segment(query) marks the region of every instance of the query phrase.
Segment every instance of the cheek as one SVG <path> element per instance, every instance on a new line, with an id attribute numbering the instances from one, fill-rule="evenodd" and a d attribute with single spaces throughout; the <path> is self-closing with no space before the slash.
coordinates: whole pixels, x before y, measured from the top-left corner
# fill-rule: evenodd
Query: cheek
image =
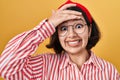
<path id="1" fill-rule="evenodd" d="M 60 37 L 58 32 L 58 36 L 60 44 L 63 49 L 65 49 L 66 45 L 65 47 L 65 37 Z"/>
<path id="2" fill-rule="evenodd" d="M 66 46 L 65 45 L 65 39 L 61 37 L 59 37 L 59 41 L 62 47 Z"/>
<path id="3" fill-rule="evenodd" d="M 88 36 L 85 36 L 83 39 L 83 45 L 85 45 L 86 46 L 88 42 Z"/>
<path id="4" fill-rule="evenodd" d="M 90 34 L 86 33 L 81 36 L 83 42 L 83 46 L 87 46 L 89 35 Z"/>

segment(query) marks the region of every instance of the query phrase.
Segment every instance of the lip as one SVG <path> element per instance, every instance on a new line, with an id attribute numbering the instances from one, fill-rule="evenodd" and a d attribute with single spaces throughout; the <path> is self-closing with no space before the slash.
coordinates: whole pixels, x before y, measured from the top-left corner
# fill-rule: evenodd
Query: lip
<path id="1" fill-rule="evenodd" d="M 68 46 L 72 47 L 76 47 L 80 45 L 82 41 L 83 40 L 71 40 L 67 41 Z"/>

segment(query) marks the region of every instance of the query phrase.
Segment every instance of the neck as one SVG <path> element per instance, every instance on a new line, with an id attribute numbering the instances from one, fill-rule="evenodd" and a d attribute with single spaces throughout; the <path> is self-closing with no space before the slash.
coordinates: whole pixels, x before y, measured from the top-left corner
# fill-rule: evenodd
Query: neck
<path id="1" fill-rule="evenodd" d="M 90 55 L 88 51 L 86 50 L 85 50 L 80 53 L 75 54 L 71 54 L 69 53 L 70 58 L 73 63 L 74 63 L 79 67 L 77 68 L 81 68 L 81 66 L 89 59 Z"/>

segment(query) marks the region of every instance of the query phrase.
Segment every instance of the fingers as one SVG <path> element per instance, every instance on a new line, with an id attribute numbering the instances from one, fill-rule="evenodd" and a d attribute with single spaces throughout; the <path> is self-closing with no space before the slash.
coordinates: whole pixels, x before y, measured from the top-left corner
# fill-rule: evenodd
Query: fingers
<path id="1" fill-rule="evenodd" d="M 79 19 L 83 18 L 81 16 L 71 15 L 64 15 L 63 18 L 63 22 L 70 20 Z"/>
<path id="2" fill-rule="evenodd" d="M 64 10 L 68 8 L 69 7 L 76 6 L 76 4 L 70 4 L 72 3 L 68 4 L 67 4 L 61 7 L 59 10 Z"/>
<path id="3" fill-rule="evenodd" d="M 76 6 L 76 4 L 67 4 L 63 6 L 59 9 L 57 10 L 52 10 L 52 14 L 50 18 L 48 20 L 56 27 L 60 24 L 64 22 L 69 20 L 78 19 L 82 18 L 82 13 L 80 12 L 75 11 L 71 10 L 67 10 L 67 8 L 72 6 Z"/>
<path id="4" fill-rule="evenodd" d="M 61 10 L 63 11 L 59 11 L 58 13 L 60 17 L 59 19 L 63 19 L 61 20 L 65 21 L 73 19 L 78 19 L 82 18 L 82 13 L 80 12 L 69 10 Z"/>
<path id="5" fill-rule="evenodd" d="M 83 13 L 71 10 L 64 10 L 59 12 L 62 14 L 68 14 L 72 15 L 81 16 L 82 14 Z"/>
<path id="6" fill-rule="evenodd" d="M 76 4 L 69 3 L 71 4 L 67 4 L 63 6 L 58 10 L 57 11 L 58 13 L 62 15 L 67 14 L 77 16 L 81 16 L 82 14 L 83 13 L 71 10 L 67 10 L 68 7 L 76 6 Z"/>

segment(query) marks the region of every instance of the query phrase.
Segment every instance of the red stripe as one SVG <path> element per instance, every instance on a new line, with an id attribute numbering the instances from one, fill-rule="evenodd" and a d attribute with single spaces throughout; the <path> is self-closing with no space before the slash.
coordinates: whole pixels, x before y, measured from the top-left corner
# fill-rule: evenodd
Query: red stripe
<path id="1" fill-rule="evenodd" d="M 49 29 L 47 25 L 45 24 L 47 31 L 47 35 L 50 36 L 52 34 Z"/>
<path id="2" fill-rule="evenodd" d="M 5 61 L 8 60 L 9 57 L 10 59 L 7 63 L 3 65 L 3 69 L 0 72 L 1 72 L 0 74 L 7 78 L 11 78 L 9 80 L 13 78 L 13 80 L 20 80 L 18 79 L 25 80 L 26 77 L 29 80 L 34 80 L 39 78 L 41 80 L 79 80 L 83 79 L 84 80 L 93 80 L 94 77 L 94 80 L 104 80 L 108 79 L 115 80 L 116 77 L 118 80 L 117 75 L 118 73 L 113 66 L 109 63 L 97 57 L 92 53 L 91 54 L 90 62 L 90 63 L 82 65 L 81 70 L 75 65 L 69 61 L 71 59 L 67 59 L 70 57 L 66 57 L 66 54 L 58 55 L 54 54 L 48 55 L 41 55 L 34 57 L 30 57 L 31 53 L 34 53 L 39 44 L 44 40 L 43 37 L 46 38 L 54 33 L 55 28 L 54 27 L 51 23 L 45 22 L 41 25 L 40 25 L 38 29 L 29 31 L 20 35 L 13 39 L 9 42 L 7 47 L 1 57 L 4 59 L 1 61 Z M 9 48 L 13 45 L 17 45 L 11 48 Z M 8 58 L 9 54 L 13 54 L 10 57 L 9 56 Z M 22 41 L 20 42 L 18 44 L 18 41 Z M 15 74 L 12 73 L 16 72 L 15 73 Z M 38 33 L 40 32 L 40 34 Z M 38 31 L 39 29 L 39 32 Z M 68 64 L 69 63 L 71 64 Z"/>
<path id="3" fill-rule="evenodd" d="M 45 32 L 42 34 L 46 34 L 45 38 L 46 38 L 50 35 L 47 33 L 47 27 L 45 24 L 41 26 L 44 28 L 41 30 Z M 46 30 L 44 30 L 45 28 Z"/>
<path id="4" fill-rule="evenodd" d="M 49 25 L 51 30 L 52 30 L 53 33 L 54 31 L 55 27 L 54 29 L 55 25 L 53 28 L 52 23 L 51 25 L 48 21 L 48 25 Z"/>
<path id="5" fill-rule="evenodd" d="M 15 42 L 21 38 L 26 34 L 24 33 L 21 34 L 17 36 L 13 39 L 11 40 L 13 41 L 9 41 L 8 45 L 5 47 L 8 48 L 9 47 Z"/>

